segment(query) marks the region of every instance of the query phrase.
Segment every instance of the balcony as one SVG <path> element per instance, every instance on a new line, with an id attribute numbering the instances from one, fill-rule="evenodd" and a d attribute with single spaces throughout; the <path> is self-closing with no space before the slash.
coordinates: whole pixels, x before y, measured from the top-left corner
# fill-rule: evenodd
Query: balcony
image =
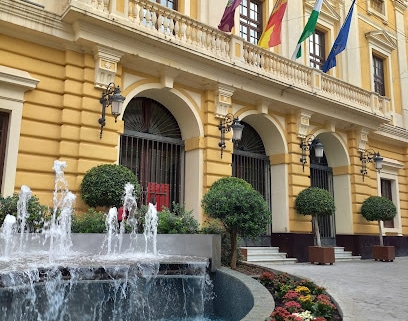
<path id="1" fill-rule="evenodd" d="M 180 81 L 198 88 L 211 87 L 225 79 L 235 88 L 234 97 L 244 102 L 252 102 L 265 99 L 270 105 L 288 105 L 330 118 L 336 119 L 339 110 L 344 111 L 341 116 L 345 127 L 354 124 L 374 129 L 391 121 L 392 108 L 390 99 L 362 89 L 345 82 L 244 41 L 239 37 L 225 33 L 158 4 L 147 0 L 63 0 L 61 4 L 62 15 L 55 14 L 55 18 L 61 25 L 54 23 L 54 27 L 64 29 L 64 33 L 72 32 L 71 37 L 61 33 L 69 41 L 73 40 L 80 47 L 106 46 L 120 52 L 122 65 L 137 65 L 138 70 L 147 71 L 157 70 L 162 61 L 156 61 L 153 52 L 166 54 L 173 52 L 173 56 L 166 57 L 171 63 L 171 67 L 181 74 Z M 203 66 L 202 70 L 188 70 L 182 66 L 184 61 L 194 62 L 198 66 Z M 275 89 L 275 95 L 271 96 L 272 88 Z"/>

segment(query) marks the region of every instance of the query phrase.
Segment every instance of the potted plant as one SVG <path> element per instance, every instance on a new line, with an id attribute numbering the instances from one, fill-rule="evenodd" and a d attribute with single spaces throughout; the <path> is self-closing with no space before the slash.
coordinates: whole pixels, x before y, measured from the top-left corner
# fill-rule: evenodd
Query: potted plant
<path id="1" fill-rule="evenodd" d="M 316 239 L 316 246 L 309 246 L 308 250 L 309 254 L 309 261 L 312 263 L 327 264 L 325 263 L 333 264 L 335 260 L 333 247 L 322 247 L 318 222 L 318 217 L 321 216 L 334 214 L 335 210 L 334 198 L 327 190 L 316 187 L 310 187 L 301 191 L 297 196 L 295 202 L 295 209 L 298 214 L 305 215 L 311 215 Z"/>
<path id="2" fill-rule="evenodd" d="M 363 203 L 361 209 L 361 213 L 366 220 L 371 221 L 377 221 L 379 229 L 379 235 L 380 245 L 373 245 L 372 249 L 373 251 L 373 257 L 375 260 L 386 261 L 393 261 L 395 258 L 395 246 L 384 246 L 383 237 L 382 226 L 381 221 L 385 221 L 393 219 L 396 215 L 397 211 L 396 207 L 392 201 L 387 198 L 379 196 L 369 196 Z"/>

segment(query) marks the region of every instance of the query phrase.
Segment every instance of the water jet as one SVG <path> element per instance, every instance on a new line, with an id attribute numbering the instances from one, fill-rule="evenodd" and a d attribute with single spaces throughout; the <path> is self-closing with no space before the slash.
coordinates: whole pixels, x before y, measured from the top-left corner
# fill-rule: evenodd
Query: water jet
<path id="1" fill-rule="evenodd" d="M 238 278 L 220 266 L 220 235 L 157 235 L 157 215 L 153 204 L 149 204 L 147 228 L 142 236 L 135 232 L 125 233 L 116 220 L 117 209 L 112 207 L 107 215 L 107 234 L 71 234 L 70 229 L 72 209 L 75 196 L 68 190 L 63 171 L 66 166 L 65 162 L 55 161 L 56 180 L 53 200 L 54 207 L 50 221 L 42 233 L 27 233 L 25 228 L 26 202 L 32 194 L 28 187 L 22 187 L 17 217 L 7 215 L 0 232 L 0 315 L 2 321 L 22 320 L 27 321 L 75 320 L 88 321 L 195 321 L 218 320 L 222 321 L 255 320 L 245 319 L 255 304 L 250 290 L 240 281 L 232 282 Z M 131 214 L 136 205 L 130 194 L 131 186 L 126 186 L 124 207 L 129 215 L 128 219 L 133 219 Z M 274 309 L 268 302 L 267 312 L 262 309 L 263 318 Z M 229 285 L 228 289 L 221 285 L 226 279 Z M 247 282 L 257 282 L 248 278 Z M 261 294 L 268 297 L 267 291 Z"/>

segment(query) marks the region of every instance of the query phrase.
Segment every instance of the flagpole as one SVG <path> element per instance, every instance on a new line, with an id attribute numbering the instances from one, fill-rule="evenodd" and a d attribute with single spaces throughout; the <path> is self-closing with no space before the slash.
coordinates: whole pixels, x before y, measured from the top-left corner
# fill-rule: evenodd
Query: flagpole
<path id="1" fill-rule="evenodd" d="M 292 56 L 292 60 L 295 60 L 301 56 L 301 43 L 308 38 L 313 34 L 316 27 L 317 21 L 320 14 L 321 9 L 323 1 L 324 0 L 316 0 L 315 4 L 306 24 L 302 33 L 300 37 L 294 52 Z"/>
<path id="2" fill-rule="evenodd" d="M 353 0 L 346 17 L 333 44 L 329 54 L 323 66 L 322 65 L 322 70 L 325 74 L 327 72 L 336 65 L 336 56 L 344 50 L 345 50 L 348 38 L 351 21 L 352 16 L 354 7 L 356 0 Z"/>

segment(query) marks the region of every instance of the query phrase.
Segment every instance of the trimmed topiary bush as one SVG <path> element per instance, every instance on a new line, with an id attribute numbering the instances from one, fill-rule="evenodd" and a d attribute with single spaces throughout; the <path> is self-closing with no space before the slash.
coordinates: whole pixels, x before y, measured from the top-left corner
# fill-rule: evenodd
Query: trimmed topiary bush
<path id="1" fill-rule="evenodd" d="M 266 231 L 267 224 L 270 222 L 270 212 L 267 204 L 260 193 L 255 190 L 251 185 L 242 179 L 234 177 L 226 177 L 218 180 L 213 184 L 203 198 L 202 203 L 204 210 L 210 217 L 219 219 L 222 223 L 230 236 L 231 244 L 231 252 L 230 265 L 232 269 L 236 269 L 237 257 L 237 248 L 238 236 L 252 238 L 257 237 Z"/>
<path id="2" fill-rule="evenodd" d="M 378 221 L 379 231 L 380 246 L 383 246 L 383 242 L 381 221 L 386 221 L 391 220 L 395 217 L 397 213 L 397 209 L 393 202 L 387 198 L 379 196 L 369 196 L 363 203 L 361 209 L 361 213 L 366 220 L 371 221 Z"/>
<path id="3" fill-rule="evenodd" d="M 40 204 L 38 197 L 33 194 L 27 203 L 27 213 L 29 213 L 29 216 L 26 221 L 26 230 L 29 232 L 41 232 L 44 225 L 44 222 L 50 218 L 50 212 L 48 207 Z M 13 215 L 17 217 L 17 205 L 19 198 L 19 194 L 15 192 L 12 196 L 4 197 L 0 195 L 0 225 L 1 227 L 7 214 Z"/>
<path id="4" fill-rule="evenodd" d="M 318 216 L 331 215 L 335 213 L 335 206 L 333 197 L 327 190 L 316 187 L 310 187 L 301 191 L 296 198 L 295 203 L 295 209 L 298 214 L 305 215 L 310 215 L 312 216 L 317 244 L 317 246 L 321 247 L 321 243 L 319 227 L 318 222 Z"/>
<path id="5" fill-rule="evenodd" d="M 91 168 L 85 175 L 81 183 L 80 188 L 81 197 L 86 204 L 91 207 L 102 207 L 109 208 L 115 206 L 119 208 L 122 204 L 125 190 L 125 186 L 128 182 L 134 185 L 134 195 L 137 200 L 140 192 L 140 186 L 134 173 L 129 169 L 122 165 L 110 164 L 104 164 Z"/>

